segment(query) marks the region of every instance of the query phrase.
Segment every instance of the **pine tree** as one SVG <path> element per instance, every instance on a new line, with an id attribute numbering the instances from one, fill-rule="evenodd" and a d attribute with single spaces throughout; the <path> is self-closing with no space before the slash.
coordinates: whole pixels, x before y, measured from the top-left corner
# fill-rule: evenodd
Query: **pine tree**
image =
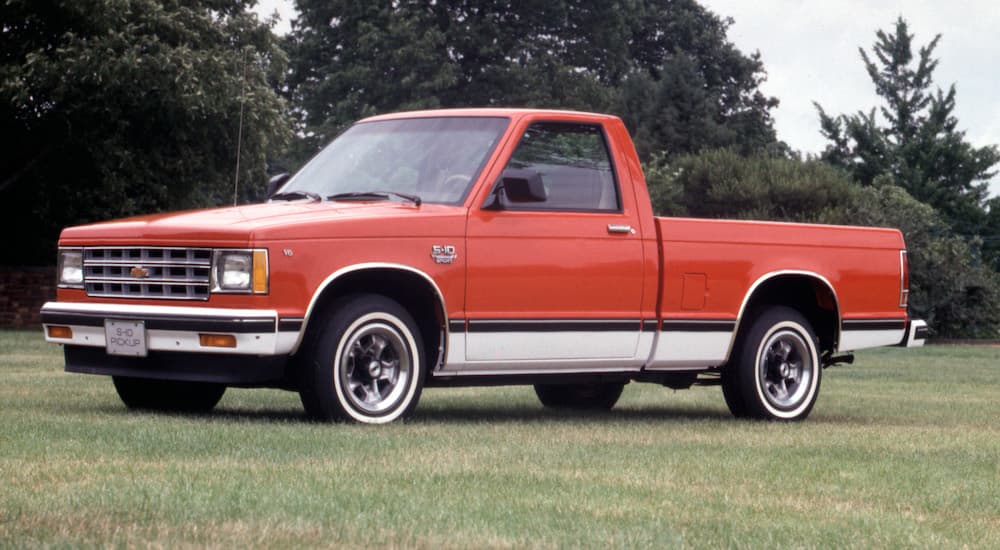
<path id="1" fill-rule="evenodd" d="M 824 160 L 849 170 L 855 180 L 865 185 L 871 185 L 881 176 L 887 176 L 917 199 L 932 206 L 942 214 L 954 231 L 967 236 L 980 234 L 987 222 L 985 202 L 988 196 L 987 182 L 995 173 L 992 169 L 1000 160 L 1000 152 L 995 145 L 976 147 L 967 142 L 954 114 L 956 95 L 954 83 L 947 90 L 933 89 L 933 74 L 939 62 L 932 55 L 942 35 L 937 36 L 913 55 L 913 38 L 904 19 L 899 17 L 891 34 L 880 29 L 871 54 L 858 48 L 866 69 L 883 104 L 880 108 L 851 115 L 830 116 L 817 104 L 822 133 L 830 142 L 822 156 Z"/>

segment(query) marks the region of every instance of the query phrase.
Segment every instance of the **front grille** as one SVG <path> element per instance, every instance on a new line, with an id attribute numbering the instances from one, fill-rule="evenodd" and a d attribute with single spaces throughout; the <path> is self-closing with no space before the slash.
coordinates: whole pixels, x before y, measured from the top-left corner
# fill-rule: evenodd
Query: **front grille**
<path id="1" fill-rule="evenodd" d="M 84 282 L 88 296 L 192 300 L 207 300 L 209 296 L 212 249 L 195 248 L 109 247 L 86 247 L 83 254 Z"/>

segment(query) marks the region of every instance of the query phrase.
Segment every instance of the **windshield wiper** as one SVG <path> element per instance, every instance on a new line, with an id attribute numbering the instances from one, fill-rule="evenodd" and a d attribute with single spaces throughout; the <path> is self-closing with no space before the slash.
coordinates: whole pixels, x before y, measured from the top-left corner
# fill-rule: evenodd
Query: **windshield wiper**
<path id="1" fill-rule="evenodd" d="M 306 191 L 291 191 L 287 192 L 277 193 L 271 196 L 269 200 L 292 200 L 306 198 L 318 202 L 324 199 L 317 193 Z"/>
<path id="2" fill-rule="evenodd" d="M 351 192 L 339 193 L 327 196 L 327 200 L 364 200 L 399 198 L 411 202 L 418 207 L 422 204 L 422 199 L 418 196 L 389 191 L 371 191 L 369 192 Z"/>

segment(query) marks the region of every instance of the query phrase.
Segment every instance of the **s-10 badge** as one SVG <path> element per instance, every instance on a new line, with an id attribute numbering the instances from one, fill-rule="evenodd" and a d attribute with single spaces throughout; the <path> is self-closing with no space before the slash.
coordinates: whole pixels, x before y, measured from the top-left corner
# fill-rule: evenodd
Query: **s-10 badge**
<path id="1" fill-rule="evenodd" d="M 453 245 L 432 245 L 432 251 L 431 256 L 437 264 L 451 264 L 457 257 L 456 247 Z"/>

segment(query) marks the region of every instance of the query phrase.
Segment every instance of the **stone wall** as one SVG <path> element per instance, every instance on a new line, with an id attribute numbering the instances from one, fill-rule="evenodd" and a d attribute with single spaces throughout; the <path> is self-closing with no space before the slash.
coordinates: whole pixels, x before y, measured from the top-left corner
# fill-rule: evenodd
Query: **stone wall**
<path id="1" fill-rule="evenodd" d="M 56 299 L 55 267 L 38 268 L 34 267 L 0 267 L 0 327 L 28 328 L 40 326 L 39 308 L 47 301 Z"/>

